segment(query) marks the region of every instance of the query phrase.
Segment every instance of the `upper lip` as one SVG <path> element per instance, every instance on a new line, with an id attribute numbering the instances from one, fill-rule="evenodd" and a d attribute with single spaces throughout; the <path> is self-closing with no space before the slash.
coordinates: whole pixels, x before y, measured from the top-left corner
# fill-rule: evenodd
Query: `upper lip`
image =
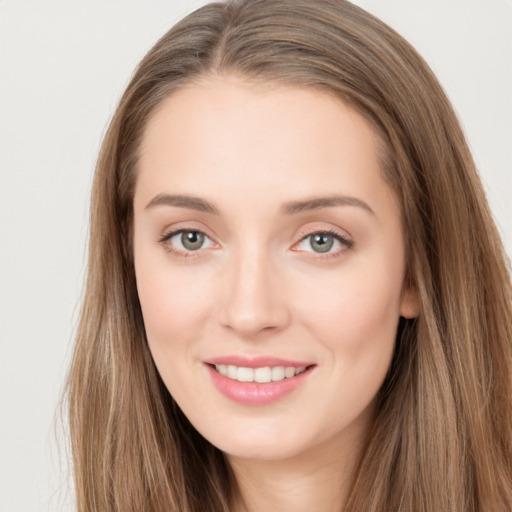
<path id="1" fill-rule="evenodd" d="M 204 360 L 205 364 L 218 365 L 233 365 L 239 367 L 255 368 L 279 366 L 290 367 L 306 367 L 315 364 L 310 361 L 300 361 L 281 358 L 270 356 L 256 356 L 252 357 L 237 355 L 230 355 L 226 356 L 215 357 Z"/>

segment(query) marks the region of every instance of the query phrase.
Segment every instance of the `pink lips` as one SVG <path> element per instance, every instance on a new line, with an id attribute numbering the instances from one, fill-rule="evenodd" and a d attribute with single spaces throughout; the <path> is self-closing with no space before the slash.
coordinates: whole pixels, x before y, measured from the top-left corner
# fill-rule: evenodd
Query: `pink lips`
<path id="1" fill-rule="evenodd" d="M 258 368 L 256 367 L 275 366 L 294 367 L 309 366 L 314 364 L 310 362 L 298 361 L 294 361 L 280 358 L 265 356 L 247 357 L 234 355 L 232 356 L 227 356 L 208 359 L 203 362 L 214 365 L 226 364 L 224 365 L 234 365 L 239 367 Z"/>
<path id="2" fill-rule="evenodd" d="M 271 357 L 261 356 L 253 358 L 238 356 L 229 356 L 209 359 L 204 362 L 215 386 L 224 396 L 241 404 L 250 405 L 262 405 L 271 403 L 278 400 L 299 387 L 307 380 L 314 366 L 311 362 L 294 361 Z M 265 383 L 249 382 L 240 382 L 222 375 L 214 369 L 214 365 L 232 365 L 240 367 L 253 368 L 281 366 L 288 367 L 306 367 L 305 371 L 293 377 Z"/>

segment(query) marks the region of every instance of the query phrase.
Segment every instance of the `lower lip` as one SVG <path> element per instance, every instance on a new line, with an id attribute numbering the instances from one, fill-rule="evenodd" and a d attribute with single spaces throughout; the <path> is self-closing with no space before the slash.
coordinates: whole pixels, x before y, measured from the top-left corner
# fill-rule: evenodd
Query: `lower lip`
<path id="1" fill-rule="evenodd" d="M 303 372 L 291 378 L 286 378 L 282 380 L 265 383 L 247 382 L 241 382 L 229 378 L 220 374 L 210 365 L 206 365 L 214 384 L 221 393 L 228 398 L 241 404 L 250 405 L 262 405 L 271 403 L 276 401 L 295 390 L 304 383 L 309 376 L 313 367 L 309 367 Z"/>

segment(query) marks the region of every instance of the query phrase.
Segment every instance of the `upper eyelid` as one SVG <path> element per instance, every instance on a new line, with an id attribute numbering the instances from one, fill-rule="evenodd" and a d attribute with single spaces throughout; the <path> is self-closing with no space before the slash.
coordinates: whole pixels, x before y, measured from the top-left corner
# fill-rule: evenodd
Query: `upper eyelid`
<path id="1" fill-rule="evenodd" d="M 196 232 L 200 233 L 210 240 L 214 245 L 218 245 L 216 241 L 201 229 L 184 227 L 180 228 L 164 230 L 163 234 L 158 238 L 157 242 L 167 251 L 179 257 L 190 258 L 198 257 L 201 250 L 210 249 L 212 247 L 204 248 L 200 248 L 196 250 L 189 250 L 176 247 L 173 243 L 169 243 L 171 239 L 183 232 Z"/>
<path id="2" fill-rule="evenodd" d="M 205 229 L 194 226 L 188 225 L 189 226 L 177 227 L 171 227 L 164 229 L 158 239 L 159 242 L 165 241 L 180 233 L 187 232 L 197 232 L 207 237 L 213 241 L 215 241 L 215 236 L 213 236 Z"/>
<path id="3" fill-rule="evenodd" d="M 313 232 L 300 238 L 297 242 L 293 244 L 292 249 L 297 246 L 303 242 L 308 238 L 317 234 L 324 234 L 333 237 L 340 245 L 344 247 L 344 250 L 352 249 L 354 245 L 353 241 L 336 233 L 324 231 L 316 231 L 318 232 Z M 324 253 L 325 256 L 336 254 L 337 252 L 341 252 L 341 249 L 333 253 L 329 252 L 330 253 Z M 318 257 L 322 257 L 322 253 L 315 253 Z M 303 252 L 315 252 L 313 251 L 300 251 Z"/>
<path id="4" fill-rule="evenodd" d="M 353 239 L 351 235 L 347 232 L 338 228 L 332 227 L 321 228 L 323 227 L 313 227 L 309 229 L 300 230 L 298 231 L 299 241 L 300 241 L 309 236 L 317 234 L 327 234 L 335 237 L 343 241 L 353 243 Z"/>
<path id="5" fill-rule="evenodd" d="M 206 230 L 194 227 L 182 227 L 184 228 L 179 228 L 164 230 L 160 237 L 160 240 L 171 238 L 177 234 L 189 231 L 190 232 L 197 232 L 203 234 L 209 238 L 213 237 L 207 233 Z M 332 236 L 337 237 L 343 240 L 348 240 L 349 238 L 331 228 L 326 229 L 316 228 L 318 229 L 313 229 L 303 232 L 299 232 L 299 241 L 300 241 L 309 236 L 317 234 L 328 234 Z"/>
<path id="6" fill-rule="evenodd" d="M 335 238 L 348 247 L 352 247 L 354 244 L 352 237 L 344 230 L 342 230 L 333 226 L 326 227 L 316 226 L 312 226 L 308 228 L 300 228 L 296 233 L 297 238 L 293 243 L 291 247 L 295 246 L 308 237 L 317 234 L 326 234 Z M 208 238 L 217 245 L 221 245 L 216 239 L 215 235 L 212 236 L 206 229 L 191 225 L 183 225 L 185 226 L 174 227 L 170 227 L 164 230 L 158 239 L 158 242 L 163 243 L 180 233 L 187 232 L 198 232 Z"/>

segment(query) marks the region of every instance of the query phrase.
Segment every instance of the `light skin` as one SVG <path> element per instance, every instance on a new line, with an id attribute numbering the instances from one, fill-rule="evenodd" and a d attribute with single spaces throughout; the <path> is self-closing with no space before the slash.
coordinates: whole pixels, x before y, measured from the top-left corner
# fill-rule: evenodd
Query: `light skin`
<path id="1" fill-rule="evenodd" d="M 217 77 L 181 89 L 165 100 L 148 122 L 142 143 L 134 201 L 134 251 L 137 285 L 149 344 L 155 363 L 169 391 L 197 430 L 228 456 L 243 497 L 236 510 L 267 511 L 341 511 L 374 409 L 375 398 L 391 362 L 399 316 L 412 317 L 419 313 L 415 294 L 404 287 L 405 250 L 399 210 L 394 193 L 383 179 L 379 157 L 380 140 L 362 117 L 325 93 L 299 88 L 250 84 L 231 77 Z M 301 386 L 270 404 L 242 404 L 223 395 L 213 384 L 205 359 L 230 356 L 268 356 L 313 363 Z"/>

